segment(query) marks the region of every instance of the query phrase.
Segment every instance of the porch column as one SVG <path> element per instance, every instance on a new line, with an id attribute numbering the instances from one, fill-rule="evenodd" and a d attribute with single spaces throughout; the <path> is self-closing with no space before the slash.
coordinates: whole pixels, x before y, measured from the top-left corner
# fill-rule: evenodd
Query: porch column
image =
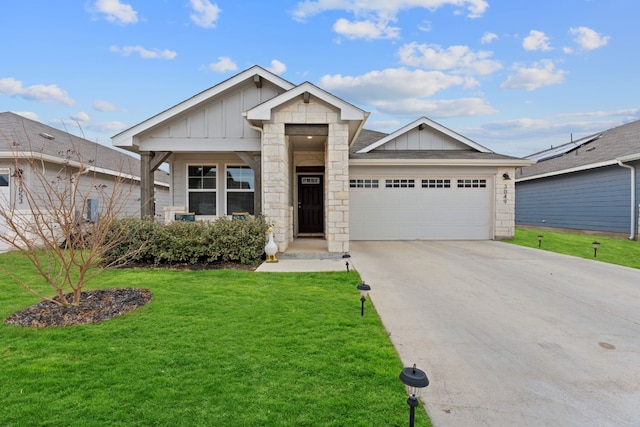
<path id="1" fill-rule="evenodd" d="M 141 219 L 152 217 L 154 216 L 153 207 L 153 199 L 154 181 L 153 172 L 151 172 L 150 164 L 152 156 L 152 152 L 140 152 L 141 157 L 140 190 L 140 213 Z"/>
<path id="2" fill-rule="evenodd" d="M 141 158 L 140 189 L 140 199 L 141 207 L 140 214 L 142 219 L 149 218 L 154 218 L 155 214 L 154 209 L 154 173 L 158 168 L 173 152 L 163 152 L 141 151 L 140 154 Z"/>

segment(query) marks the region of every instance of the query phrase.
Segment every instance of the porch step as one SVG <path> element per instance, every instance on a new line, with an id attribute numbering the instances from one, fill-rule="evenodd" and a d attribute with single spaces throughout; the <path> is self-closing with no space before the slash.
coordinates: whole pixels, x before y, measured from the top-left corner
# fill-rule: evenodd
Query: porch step
<path id="1" fill-rule="evenodd" d="M 318 252 L 285 252 L 283 253 L 278 253 L 277 256 L 280 259 L 342 259 L 344 258 L 347 262 L 349 259 L 349 257 L 345 257 L 345 254 L 340 253 Z"/>

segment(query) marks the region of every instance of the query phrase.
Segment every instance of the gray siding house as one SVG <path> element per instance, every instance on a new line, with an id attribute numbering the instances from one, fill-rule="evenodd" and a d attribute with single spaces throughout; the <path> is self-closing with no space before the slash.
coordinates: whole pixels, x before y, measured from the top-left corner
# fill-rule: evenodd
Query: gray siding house
<path id="1" fill-rule="evenodd" d="M 118 177 L 129 180 L 139 187 L 140 161 L 128 154 L 87 140 L 11 112 L 2 112 L 0 117 L 0 207 L 3 212 L 28 218 L 33 214 L 24 190 L 18 183 L 16 176 L 20 174 L 31 192 L 39 199 L 45 195 L 40 177 L 45 176 L 53 182 L 60 173 L 61 167 L 67 165 L 86 168 L 82 175 L 86 180 L 76 183 L 81 189 L 81 193 L 91 196 L 95 193 L 95 200 L 100 200 L 96 188 L 112 188 Z M 169 201 L 169 178 L 167 173 L 159 171 L 154 176 L 154 200 L 156 216 L 161 216 Z M 120 216 L 139 216 L 140 208 L 139 190 L 135 188 L 131 194 L 123 195 Z M 76 212 L 86 215 L 87 206 L 74 206 Z M 6 234 L 4 218 L 0 214 L 0 233 Z M 0 250 L 5 250 L 9 248 L 5 243 L 0 242 Z M 38 167 L 37 173 L 31 166 Z M 101 209 L 98 203 L 97 212 Z"/>
<path id="2" fill-rule="evenodd" d="M 579 232 L 592 232 L 622 236 L 635 240 L 638 236 L 638 191 L 640 187 L 640 180 L 636 172 L 640 162 L 640 121 L 636 121 L 553 148 L 526 157 L 538 163 L 516 170 L 516 226 L 573 230 Z"/>

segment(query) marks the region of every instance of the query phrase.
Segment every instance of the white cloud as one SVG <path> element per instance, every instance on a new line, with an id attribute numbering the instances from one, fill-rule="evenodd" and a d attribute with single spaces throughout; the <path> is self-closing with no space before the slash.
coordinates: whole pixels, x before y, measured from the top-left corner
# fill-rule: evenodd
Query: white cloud
<path id="1" fill-rule="evenodd" d="M 482 44 L 489 44 L 498 39 L 499 38 L 497 34 L 489 32 L 485 32 L 481 38 L 480 41 Z"/>
<path id="2" fill-rule="evenodd" d="M 116 105 L 107 101 L 102 100 L 98 100 L 93 103 L 92 107 L 96 110 L 102 112 L 109 112 L 118 111 L 118 109 Z"/>
<path id="3" fill-rule="evenodd" d="M 26 87 L 23 86 L 21 81 L 11 78 L 2 78 L 0 81 L 0 94 L 11 96 L 21 97 L 25 99 L 43 102 L 56 102 L 68 105 L 74 105 L 75 101 L 69 97 L 67 93 L 56 85 L 34 85 Z"/>
<path id="4" fill-rule="evenodd" d="M 177 56 L 177 52 L 166 49 L 165 50 L 155 49 L 150 50 L 145 48 L 141 46 L 126 46 L 120 47 L 114 46 L 110 46 L 109 51 L 116 53 L 120 53 L 125 56 L 129 56 L 136 53 L 143 59 L 162 59 L 173 60 Z"/>
<path id="5" fill-rule="evenodd" d="M 71 116 L 70 115 L 70 119 L 76 122 L 84 123 L 85 122 L 89 122 L 90 120 L 90 118 L 88 114 L 84 112 L 79 112 L 75 114 Z"/>
<path id="6" fill-rule="evenodd" d="M 440 91 L 456 86 L 471 87 L 477 84 L 475 80 L 453 75 L 448 75 L 439 71 L 408 70 L 404 68 L 397 68 L 378 71 L 372 71 L 360 76 L 325 75 L 320 80 L 320 86 L 331 92 L 336 92 L 348 99 L 365 103 L 371 103 L 383 99 L 388 100 L 410 98 L 419 98 L 431 96 Z"/>
<path id="7" fill-rule="evenodd" d="M 582 26 L 581 27 L 571 28 L 570 33 L 575 36 L 574 41 L 583 49 L 588 50 L 592 50 L 597 49 L 604 46 L 608 44 L 610 37 L 606 36 L 603 36 L 592 29 Z"/>
<path id="8" fill-rule="evenodd" d="M 360 21 L 350 21 L 341 17 L 334 25 L 333 28 L 335 32 L 344 36 L 350 39 L 364 39 L 368 40 L 383 39 L 394 39 L 399 37 L 400 28 L 388 26 L 388 22 L 379 20 L 376 23 L 370 20 Z"/>
<path id="9" fill-rule="evenodd" d="M 208 69 L 212 71 L 220 72 L 235 71 L 237 68 L 237 64 L 228 57 L 219 57 L 217 62 L 208 65 Z"/>
<path id="10" fill-rule="evenodd" d="M 285 64 L 275 59 L 271 61 L 271 66 L 267 70 L 271 72 L 278 75 L 283 73 L 285 72 L 287 68 Z"/>
<path id="11" fill-rule="evenodd" d="M 400 28 L 389 24 L 396 22 L 398 14 L 403 11 L 416 8 L 426 9 L 433 11 L 446 5 L 467 9 L 469 18 L 481 17 L 489 6 L 487 0 L 347 0 L 307 0 L 298 2 L 292 13 L 293 18 L 302 23 L 309 17 L 329 11 L 343 11 L 351 14 L 355 17 L 354 21 L 343 18 L 338 19 L 333 26 L 334 31 L 350 39 L 395 39 L 400 37 Z M 428 27 L 421 26 L 419 30 L 428 31 Z"/>
<path id="12" fill-rule="evenodd" d="M 36 121 L 40 121 L 39 117 L 36 113 L 32 112 L 21 112 L 13 111 L 14 113 L 26 118 Z"/>
<path id="13" fill-rule="evenodd" d="M 320 79 L 319 85 L 329 91 L 359 104 L 374 107 L 378 113 L 407 116 L 413 118 L 424 115 L 435 117 L 464 116 L 493 113 L 495 110 L 483 100 L 479 98 L 471 98 L 451 100 L 443 100 L 431 99 L 437 92 L 455 87 L 473 87 L 478 83 L 473 79 L 448 74 L 438 71 L 410 70 L 402 68 L 378 71 L 374 71 L 358 76 L 326 75 Z"/>
<path id="14" fill-rule="evenodd" d="M 563 70 L 556 70 L 553 62 L 549 60 L 543 60 L 530 67 L 526 67 L 516 66 L 516 74 L 509 76 L 507 80 L 501 86 L 502 89 L 525 89 L 531 91 L 539 88 L 545 86 L 562 83 L 566 72 Z"/>
<path id="15" fill-rule="evenodd" d="M 398 52 L 401 64 L 431 69 L 463 71 L 471 74 L 488 75 L 502 68 L 502 64 L 498 61 L 490 59 L 492 52 L 486 51 L 473 52 L 468 46 L 450 46 L 446 50 L 437 45 L 420 44 L 413 42 L 401 47 Z"/>
<path id="16" fill-rule="evenodd" d="M 107 21 L 124 25 L 138 22 L 137 12 L 128 4 L 121 3 L 120 0 L 97 0 L 95 4 L 95 8 L 98 12 L 106 15 Z"/>
<path id="17" fill-rule="evenodd" d="M 389 114 L 398 114 L 414 116 L 445 117 L 454 117 L 484 115 L 495 113 L 497 111 L 481 98 L 438 99 L 419 99 L 415 98 L 405 100 L 402 102 L 382 100 L 371 103 L 380 111 Z"/>
<path id="18" fill-rule="evenodd" d="M 552 49 L 549 43 L 549 39 L 544 32 L 539 31 L 535 30 L 531 30 L 529 34 L 523 41 L 522 45 L 525 50 L 530 51 L 548 51 Z"/>
<path id="19" fill-rule="evenodd" d="M 293 18 L 299 21 L 303 21 L 310 17 L 327 11 L 340 10 L 350 12 L 357 16 L 370 15 L 385 16 L 389 18 L 395 17 L 400 11 L 416 8 L 424 8 L 432 11 L 447 5 L 462 8 L 468 9 L 468 17 L 475 18 L 482 16 L 489 6 L 487 0 L 395 0 L 391 1 L 387 0 L 306 0 L 297 3 L 296 8 L 292 11 Z"/>
<path id="20" fill-rule="evenodd" d="M 190 4 L 194 12 L 190 14 L 191 20 L 198 26 L 204 28 L 214 28 L 219 17 L 221 10 L 217 5 L 212 3 L 208 0 L 190 0 Z"/>

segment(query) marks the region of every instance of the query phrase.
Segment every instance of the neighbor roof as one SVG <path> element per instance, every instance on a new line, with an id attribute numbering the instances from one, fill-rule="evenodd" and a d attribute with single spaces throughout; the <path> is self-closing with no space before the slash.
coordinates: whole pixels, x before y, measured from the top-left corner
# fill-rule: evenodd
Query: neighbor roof
<path id="1" fill-rule="evenodd" d="M 32 157 L 41 156 L 52 161 L 64 161 L 69 157 L 73 160 L 81 159 L 93 168 L 112 175 L 123 174 L 138 176 L 140 172 L 140 161 L 130 155 L 111 148 L 79 137 L 11 112 L 2 112 L 0 116 L 0 158 L 14 158 L 18 155 Z M 164 183 L 168 182 L 167 174 L 158 170 L 154 180 Z M 68 150 L 72 150 L 79 155 L 68 156 Z"/>
<path id="2" fill-rule="evenodd" d="M 584 170 L 616 164 L 619 159 L 629 161 L 640 157 L 640 120 L 633 122 L 591 135 L 582 139 L 540 152 L 527 157 L 532 159 L 541 158 L 537 163 L 523 168 L 517 172 L 516 179 L 533 179 L 551 175 L 556 175 L 579 170 Z"/>

